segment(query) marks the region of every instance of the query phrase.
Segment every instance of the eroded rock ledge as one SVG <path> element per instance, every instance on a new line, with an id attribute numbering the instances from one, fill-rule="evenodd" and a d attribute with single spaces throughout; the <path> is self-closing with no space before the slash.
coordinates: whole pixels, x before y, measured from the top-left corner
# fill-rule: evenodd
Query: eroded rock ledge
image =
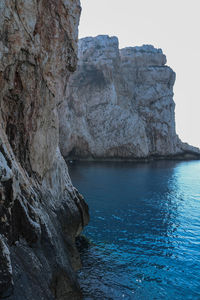
<path id="1" fill-rule="evenodd" d="M 88 221 L 88 208 L 82 197 L 73 186 L 69 177 L 67 167 L 61 155 L 58 144 L 59 136 L 57 105 L 62 102 L 68 80 L 71 72 L 75 70 L 77 61 L 77 33 L 80 11 L 80 5 L 79 0 L 72 1 L 68 0 L 0 0 L 0 7 L 0 143 L 0 298 L 40 300 L 45 299 L 81 299 L 79 286 L 74 272 L 80 265 L 79 256 L 74 243 L 76 237 Z"/>
<path id="2" fill-rule="evenodd" d="M 171 68 L 166 65 L 166 58 L 161 49 L 156 49 L 150 45 L 145 45 L 141 47 L 130 47 L 119 50 L 117 37 L 101 36 L 84 38 L 79 40 L 79 61 L 77 70 L 70 79 L 67 89 L 66 100 L 60 107 L 60 142 L 61 150 L 65 158 L 72 159 L 105 159 L 110 160 L 114 159 L 137 160 L 172 158 L 182 159 L 199 158 L 200 153 L 198 149 L 180 141 L 175 130 L 175 104 L 173 100 L 173 87 L 175 80 L 175 74 Z"/>

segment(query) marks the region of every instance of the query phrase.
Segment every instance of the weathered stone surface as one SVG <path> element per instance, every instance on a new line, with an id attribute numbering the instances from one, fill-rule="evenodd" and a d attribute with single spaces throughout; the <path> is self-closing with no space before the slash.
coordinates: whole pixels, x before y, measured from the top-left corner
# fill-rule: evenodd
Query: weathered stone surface
<path id="1" fill-rule="evenodd" d="M 0 267 L 1 265 L 0 272 L 0 285 L 1 295 L 3 298 L 11 295 L 13 291 L 13 284 L 12 271 L 12 267 L 10 257 L 10 252 L 8 247 L 6 244 L 5 239 L 1 234 L 0 236 Z"/>
<path id="2" fill-rule="evenodd" d="M 200 156 L 200 151 L 196 148 L 183 144 L 178 137 L 175 130 L 175 116 L 174 112 L 175 104 L 173 100 L 173 87 L 175 79 L 175 74 L 171 68 L 166 65 L 166 58 L 161 49 L 156 49 L 150 45 L 145 45 L 141 47 L 130 47 L 119 50 L 117 37 L 99 36 L 94 38 L 90 37 L 79 40 L 79 61 L 77 70 L 70 79 L 70 83 L 67 88 L 66 99 L 60 106 L 60 139 L 61 151 L 66 158 L 98 159 L 143 159 L 155 157 L 167 157 L 188 158 Z"/>
<path id="3" fill-rule="evenodd" d="M 77 61 L 77 34 L 80 11 L 80 5 L 79 0 L 0 0 L 0 7 L 0 143 L 0 298 L 41 300 L 42 299 L 80 299 L 80 292 L 74 271 L 80 266 L 79 256 L 75 246 L 75 238 L 88 221 L 88 209 L 82 197 L 73 186 L 69 177 L 67 167 L 61 155 L 58 143 L 59 135 L 57 106 L 63 99 L 67 83 L 71 72 L 75 70 Z"/>

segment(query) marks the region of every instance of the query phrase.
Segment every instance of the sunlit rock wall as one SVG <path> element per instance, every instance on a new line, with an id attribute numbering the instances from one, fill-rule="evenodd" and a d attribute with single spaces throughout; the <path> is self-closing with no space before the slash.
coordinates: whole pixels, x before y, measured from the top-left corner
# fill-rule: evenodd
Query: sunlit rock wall
<path id="1" fill-rule="evenodd" d="M 67 167 L 60 153 L 57 105 L 62 102 L 71 72 L 75 70 L 77 62 L 77 39 L 79 18 L 81 10 L 79 0 L 0 0 L 0 7 L 0 162 L 0 298 L 17 299 L 46 299 L 81 299 L 80 291 L 74 271 L 80 266 L 79 256 L 74 244 L 75 238 L 81 231 L 88 220 L 88 209 L 82 197 L 73 186 L 69 177 Z"/>
<path id="2" fill-rule="evenodd" d="M 101 36 L 84 38 L 79 40 L 79 61 L 77 70 L 70 79 L 66 94 L 66 100 L 60 107 L 60 139 L 61 151 L 66 158 L 99 159 L 131 159 L 176 156 L 180 158 L 189 158 L 200 154 L 199 150 L 181 142 L 176 134 L 175 125 L 175 104 L 173 98 L 173 87 L 175 80 L 175 74 L 171 68 L 166 65 L 166 58 L 161 49 L 157 49 L 150 45 L 146 45 L 139 47 L 130 47 L 119 50 L 117 37 Z"/>

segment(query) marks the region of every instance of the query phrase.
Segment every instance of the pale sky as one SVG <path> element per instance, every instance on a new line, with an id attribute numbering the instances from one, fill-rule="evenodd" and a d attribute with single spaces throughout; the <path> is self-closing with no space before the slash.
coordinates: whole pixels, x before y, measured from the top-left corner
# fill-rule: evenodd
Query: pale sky
<path id="1" fill-rule="evenodd" d="M 114 35 L 119 38 L 120 48 L 131 46 L 139 46 L 145 44 L 151 44 L 158 48 L 162 49 L 167 58 L 167 63 L 176 73 L 176 81 L 174 89 L 174 100 L 176 104 L 176 129 L 179 136 L 182 140 L 200 148 L 200 90 L 200 23 L 200 0 L 100 0 L 81 0 L 82 8 L 82 14 L 79 29 L 79 37 L 94 36 L 101 34 Z"/>

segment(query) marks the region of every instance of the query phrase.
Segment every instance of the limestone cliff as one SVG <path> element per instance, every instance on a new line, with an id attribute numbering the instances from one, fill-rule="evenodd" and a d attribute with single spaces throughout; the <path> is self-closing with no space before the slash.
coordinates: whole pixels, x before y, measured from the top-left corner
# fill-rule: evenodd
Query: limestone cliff
<path id="1" fill-rule="evenodd" d="M 77 70 L 70 79 L 66 95 L 66 100 L 60 107 L 60 140 L 61 150 L 64 156 L 69 158 L 110 159 L 131 159 L 159 157 L 168 157 L 187 158 L 199 156 L 200 152 L 198 149 L 182 143 L 176 134 L 175 127 L 175 116 L 174 112 L 175 106 L 173 99 L 173 87 L 175 80 L 175 74 L 171 68 L 166 65 L 166 58 L 161 49 L 156 49 L 152 46 L 146 45 L 139 47 L 130 47 L 119 50 L 117 37 L 98 36 L 94 38 L 90 37 L 79 40 L 79 61 Z"/>
<path id="2" fill-rule="evenodd" d="M 74 271 L 79 267 L 79 257 L 74 242 L 76 237 L 88 221 L 88 209 L 82 197 L 73 186 L 69 177 L 67 167 L 60 153 L 58 144 L 59 136 L 57 106 L 63 99 L 70 74 L 75 70 L 77 61 L 77 34 L 80 11 L 80 5 L 79 0 L 0 0 L 0 6 L 0 141 L 0 298 L 41 300 L 42 299 L 80 299 L 81 295 Z"/>

